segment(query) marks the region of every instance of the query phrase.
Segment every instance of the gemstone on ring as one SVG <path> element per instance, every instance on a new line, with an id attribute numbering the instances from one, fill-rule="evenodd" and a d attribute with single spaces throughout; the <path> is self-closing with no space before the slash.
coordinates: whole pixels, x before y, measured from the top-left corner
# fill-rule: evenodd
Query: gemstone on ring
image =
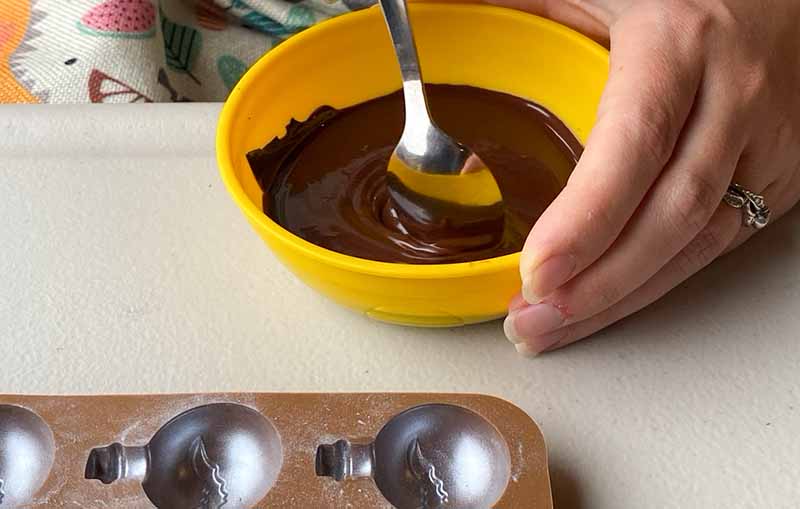
<path id="1" fill-rule="evenodd" d="M 752 227 L 756 229 L 760 229 L 766 226 L 770 220 L 771 211 L 767 205 L 763 196 L 754 193 L 734 183 L 730 185 L 723 198 L 724 202 L 734 208 L 742 210 L 743 216 L 743 224 L 748 227 Z"/>

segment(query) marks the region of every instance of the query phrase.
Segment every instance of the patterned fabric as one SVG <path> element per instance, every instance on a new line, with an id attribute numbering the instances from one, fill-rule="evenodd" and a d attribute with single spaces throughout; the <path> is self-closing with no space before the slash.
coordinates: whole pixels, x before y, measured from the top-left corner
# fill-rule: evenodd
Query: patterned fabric
<path id="1" fill-rule="evenodd" d="M 324 19 L 370 4 L 374 0 L 0 0 L 0 103 L 25 102 L 60 103 L 104 102 L 127 103 L 147 102 L 222 101 L 251 63 L 285 38 Z"/>

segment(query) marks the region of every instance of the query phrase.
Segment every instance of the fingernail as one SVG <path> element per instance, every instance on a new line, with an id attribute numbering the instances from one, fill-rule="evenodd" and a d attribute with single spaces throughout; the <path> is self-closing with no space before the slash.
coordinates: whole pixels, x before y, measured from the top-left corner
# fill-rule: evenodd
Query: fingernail
<path id="1" fill-rule="evenodd" d="M 527 343 L 520 343 L 515 345 L 516 351 L 521 355 L 525 357 L 532 358 L 538 356 L 541 352 L 537 349 L 531 345 Z"/>
<path id="2" fill-rule="evenodd" d="M 572 255 L 558 255 L 547 259 L 536 267 L 529 273 L 524 276 L 523 281 L 522 293 L 526 301 L 532 304 L 538 303 L 569 280 L 576 268 L 576 258 Z"/>
<path id="3" fill-rule="evenodd" d="M 535 357 L 543 353 L 547 353 L 552 351 L 559 347 L 562 340 L 566 337 L 567 329 L 561 329 L 549 334 L 535 338 L 534 340 L 515 344 L 515 348 L 520 355 L 527 357 Z"/>
<path id="4" fill-rule="evenodd" d="M 506 318 L 503 325 L 505 335 L 509 341 L 515 344 L 521 343 L 525 340 L 519 336 L 517 332 L 514 324 L 514 320 L 517 313 L 516 311 L 512 311 Z"/>
<path id="5" fill-rule="evenodd" d="M 552 331 L 562 326 L 565 320 L 564 316 L 560 310 L 548 303 L 541 303 L 527 306 L 509 314 L 504 323 L 504 330 L 509 340 L 516 344 L 531 340 L 537 337 Z"/>

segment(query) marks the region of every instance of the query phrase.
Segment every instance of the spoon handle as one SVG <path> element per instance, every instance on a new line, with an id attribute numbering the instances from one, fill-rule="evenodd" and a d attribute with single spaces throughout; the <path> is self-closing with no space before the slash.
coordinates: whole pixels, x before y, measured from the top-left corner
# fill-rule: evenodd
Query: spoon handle
<path id="1" fill-rule="evenodd" d="M 382 11 L 389 30 L 400 67 L 403 84 L 405 102 L 406 122 L 406 128 L 416 126 L 427 128 L 431 123 L 424 90 L 421 70 L 416 47 L 408 15 L 408 10 L 406 0 L 379 0 Z"/>

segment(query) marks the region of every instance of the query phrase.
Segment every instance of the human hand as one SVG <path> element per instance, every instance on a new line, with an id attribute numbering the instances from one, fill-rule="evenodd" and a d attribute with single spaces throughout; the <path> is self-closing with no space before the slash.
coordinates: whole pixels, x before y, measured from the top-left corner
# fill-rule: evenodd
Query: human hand
<path id="1" fill-rule="evenodd" d="M 491 0 L 496 4 L 526 10 L 568 24 L 601 41 L 611 40 L 611 73 L 599 107 L 597 120 L 582 157 L 565 188 L 532 229 L 521 256 L 522 292 L 510 305 L 505 331 L 521 353 L 534 354 L 573 343 L 653 302 L 726 251 L 740 245 L 756 231 L 742 225 L 742 212 L 721 202 L 732 181 L 765 198 L 773 221 L 800 200 L 800 22 L 800 3 L 796 0 L 638 0 Z"/>

